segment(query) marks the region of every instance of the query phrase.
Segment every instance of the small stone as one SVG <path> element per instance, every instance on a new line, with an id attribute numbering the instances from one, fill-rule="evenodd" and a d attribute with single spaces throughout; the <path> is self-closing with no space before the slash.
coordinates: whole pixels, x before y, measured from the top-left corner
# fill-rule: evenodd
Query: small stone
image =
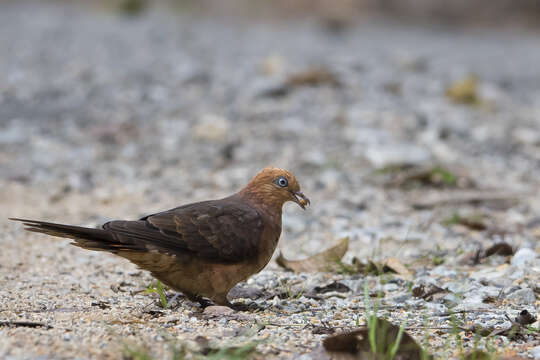
<path id="1" fill-rule="evenodd" d="M 314 150 L 312 151 L 306 152 L 302 157 L 303 162 L 304 162 L 309 165 L 320 167 L 324 166 L 327 162 L 328 161 L 326 156 L 324 152 L 318 150 Z"/>
<path id="2" fill-rule="evenodd" d="M 460 311 L 463 310 L 487 309 L 491 307 L 491 305 L 483 302 L 484 298 L 481 294 L 476 294 L 465 298 L 461 303 L 456 306 L 454 310 Z"/>
<path id="3" fill-rule="evenodd" d="M 531 352 L 530 352 L 533 358 L 533 359 L 538 360 L 540 359 L 540 345 L 531 349 Z"/>
<path id="4" fill-rule="evenodd" d="M 527 127 L 517 127 L 512 133 L 513 138 L 518 142 L 525 145 L 536 145 L 540 144 L 540 133 L 533 128 Z"/>
<path id="5" fill-rule="evenodd" d="M 536 299 L 536 298 L 535 294 L 533 290 L 529 288 L 526 288 L 515 291 L 507 296 L 507 299 L 513 301 L 518 304 L 525 305 L 529 305 L 534 303 Z"/>
<path id="6" fill-rule="evenodd" d="M 457 271 L 452 269 L 449 269 L 444 266 L 437 266 L 431 271 L 430 275 L 433 276 L 438 276 L 447 278 L 451 278 L 457 276 Z"/>
<path id="7" fill-rule="evenodd" d="M 443 314 L 447 312 L 447 309 L 445 305 L 443 304 L 427 302 L 426 303 L 424 306 L 426 310 L 428 310 L 429 313 L 433 315 L 439 315 Z"/>
<path id="8" fill-rule="evenodd" d="M 452 308 L 456 306 L 460 303 L 462 299 L 458 296 L 452 293 L 449 293 L 444 296 L 442 300 L 445 305 L 450 308 Z"/>
<path id="9" fill-rule="evenodd" d="M 389 298 L 388 301 L 390 303 L 401 304 L 405 302 L 407 300 L 411 298 L 411 294 L 407 292 L 403 292 Z"/>
<path id="10" fill-rule="evenodd" d="M 214 316 L 216 317 L 221 316 L 230 315 L 234 313 L 234 310 L 226 306 L 219 306 L 215 305 L 217 306 L 209 306 L 204 309 L 203 314 L 207 315 L 208 316 Z"/>
<path id="11" fill-rule="evenodd" d="M 416 165 L 422 164 L 428 161 L 431 157 L 431 153 L 425 148 L 410 144 L 388 144 L 384 145 L 379 145 L 368 148 L 365 153 L 365 156 L 372 165 L 377 168 L 383 168 L 391 166 Z"/>
<path id="12" fill-rule="evenodd" d="M 383 287 L 383 291 L 388 292 L 395 291 L 399 289 L 399 287 L 398 285 L 393 283 L 388 283 L 390 284 L 385 284 Z"/>
<path id="13" fill-rule="evenodd" d="M 518 267 L 523 267 L 527 264 L 533 262 L 533 261 L 536 257 L 536 255 L 535 251 L 529 248 L 522 248 L 517 251 L 514 255 L 511 261 L 511 264 Z"/>
<path id="14" fill-rule="evenodd" d="M 283 73 L 286 66 L 286 60 L 282 56 L 274 54 L 269 56 L 263 60 L 261 64 L 261 68 L 262 72 L 266 75 L 273 75 Z"/>
<path id="15" fill-rule="evenodd" d="M 230 122 L 226 118 L 219 116 L 211 114 L 206 114 L 201 117 L 199 122 L 194 126 L 193 131 L 193 135 L 196 139 L 212 141 L 223 141 L 227 138 L 230 128 Z"/>
<path id="16" fill-rule="evenodd" d="M 445 284 L 445 288 L 449 291 L 453 293 L 464 293 L 470 290 L 471 288 L 471 283 L 462 281 L 453 281 Z"/>

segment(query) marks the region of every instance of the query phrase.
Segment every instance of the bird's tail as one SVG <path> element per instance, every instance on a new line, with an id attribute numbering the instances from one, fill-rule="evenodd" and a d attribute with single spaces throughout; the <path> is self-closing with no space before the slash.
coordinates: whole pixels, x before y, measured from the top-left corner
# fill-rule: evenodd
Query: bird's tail
<path id="1" fill-rule="evenodd" d="M 87 249 L 101 251 L 113 251 L 118 249 L 115 246 L 116 241 L 114 239 L 112 234 L 106 230 L 69 225 L 53 223 L 41 221 L 16 218 L 10 218 L 10 220 L 18 221 L 22 222 L 26 226 L 25 230 L 39 233 L 43 233 L 48 235 L 65 238 L 69 238 L 74 240 L 73 245 Z"/>

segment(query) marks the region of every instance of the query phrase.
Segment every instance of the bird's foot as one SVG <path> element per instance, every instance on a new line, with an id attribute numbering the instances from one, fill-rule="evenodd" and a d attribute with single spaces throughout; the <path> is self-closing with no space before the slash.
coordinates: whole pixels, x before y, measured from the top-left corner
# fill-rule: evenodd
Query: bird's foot
<path id="1" fill-rule="evenodd" d="M 243 303 L 230 303 L 230 302 L 226 305 L 235 311 L 252 312 L 262 311 L 266 309 L 266 307 L 260 305 L 255 302 L 251 302 L 247 304 Z"/>
<path id="2" fill-rule="evenodd" d="M 206 299 L 201 297 L 202 298 L 199 298 L 195 301 L 199 302 L 200 305 L 202 309 L 204 309 L 210 306 L 214 305 L 214 303 L 209 300 Z"/>
<path id="3" fill-rule="evenodd" d="M 215 304 L 211 301 L 201 296 L 189 294 L 184 293 L 185 296 L 191 301 L 195 303 L 199 303 L 202 309 L 204 310 L 206 307 L 214 305 Z"/>

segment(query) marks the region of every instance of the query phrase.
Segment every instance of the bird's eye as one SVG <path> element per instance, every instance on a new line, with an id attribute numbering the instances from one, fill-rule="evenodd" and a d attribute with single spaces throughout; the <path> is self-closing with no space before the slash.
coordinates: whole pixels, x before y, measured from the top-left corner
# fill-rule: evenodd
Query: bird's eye
<path id="1" fill-rule="evenodd" d="M 276 184 L 281 187 L 286 187 L 288 186 L 288 182 L 286 178 L 282 177 L 278 177 L 275 181 Z"/>

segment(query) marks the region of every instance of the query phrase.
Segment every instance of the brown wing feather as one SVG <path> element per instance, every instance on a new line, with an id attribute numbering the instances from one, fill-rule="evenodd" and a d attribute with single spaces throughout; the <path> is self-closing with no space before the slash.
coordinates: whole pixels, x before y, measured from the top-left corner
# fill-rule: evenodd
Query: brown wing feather
<path id="1" fill-rule="evenodd" d="M 163 212 L 144 217 L 138 221 L 113 221 L 106 223 L 102 228 L 110 232 L 116 241 L 123 244 L 133 243 L 134 250 L 140 249 L 141 245 L 148 250 L 152 250 L 173 255 L 181 255 L 192 254 L 198 257 L 217 262 L 237 262 L 251 258 L 257 254 L 258 244 L 263 232 L 263 223 L 261 217 L 255 209 L 243 203 L 234 201 L 219 200 L 191 204 Z"/>

